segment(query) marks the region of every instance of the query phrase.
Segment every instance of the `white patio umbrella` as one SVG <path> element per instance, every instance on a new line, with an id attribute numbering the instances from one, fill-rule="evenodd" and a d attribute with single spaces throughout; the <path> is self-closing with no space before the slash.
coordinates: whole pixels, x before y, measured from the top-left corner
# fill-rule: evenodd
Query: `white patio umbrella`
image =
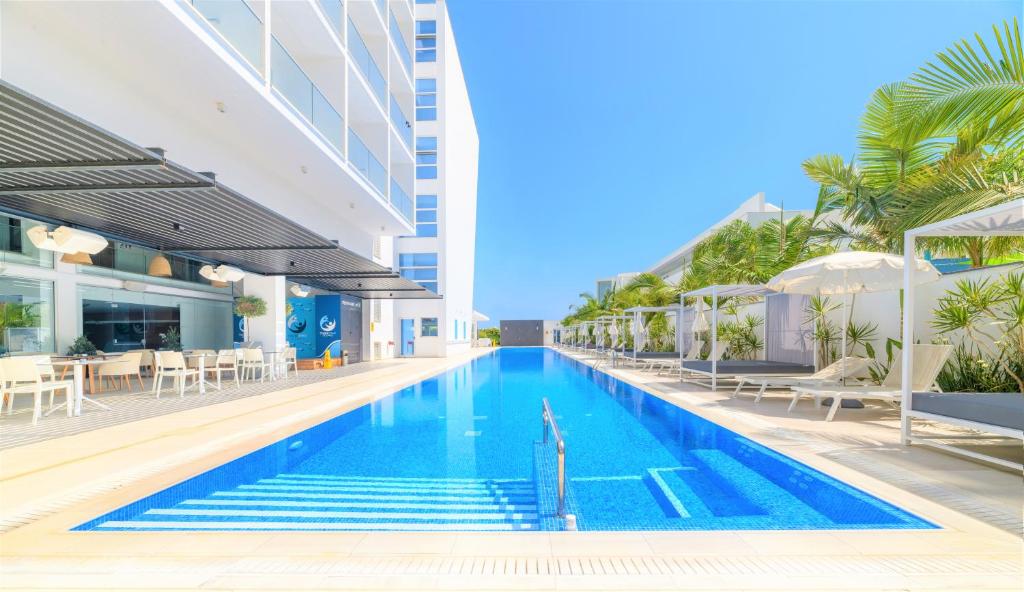
<path id="1" fill-rule="evenodd" d="M 617 322 L 613 320 L 610 324 L 608 331 L 611 341 L 611 349 L 617 349 L 619 344 L 619 330 L 617 324 Z"/>
<path id="2" fill-rule="evenodd" d="M 634 344 L 634 353 L 644 352 L 648 341 L 648 327 L 650 320 L 645 323 L 643 321 L 641 312 L 641 322 L 635 324 L 636 332 L 636 341 Z"/>
<path id="3" fill-rule="evenodd" d="M 777 292 L 812 295 L 843 295 L 842 357 L 844 378 L 847 341 L 847 294 L 856 293 L 897 290 L 902 288 L 904 263 L 903 257 L 885 253 L 862 251 L 847 251 L 819 257 L 803 262 L 780 273 L 766 283 L 766 287 Z M 923 259 L 916 259 L 916 277 L 923 282 L 936 281 L 941 275 L 930 262 Z"/>

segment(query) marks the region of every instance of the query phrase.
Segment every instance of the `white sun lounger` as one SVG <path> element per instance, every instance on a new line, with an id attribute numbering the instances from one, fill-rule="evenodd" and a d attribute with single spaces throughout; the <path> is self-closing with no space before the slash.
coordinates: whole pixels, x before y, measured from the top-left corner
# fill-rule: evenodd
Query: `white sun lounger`
<path id="1" fill-rule="evenodd" d="M 860 375 L 868 365 L 869 360 L 859 357 L 852 356 L 841 359 L 810 375 L 780 375 L 776 374 L 752 375 L 736 375 L 737 385 L 731 396 L 734 399 L 744 387 L 758 385 L 759 389 L 754 400 L 755 404 L 760 402 L 768 388 L 790 388 L 798 386 L 809 387 L 817 387 L 838 386 L 842 382 L 845 367 L 845 377 L 849 379 Z"/>
<path id="2" fill-rule="evenodd" d="M 821 398 L 831 397 L 833 400 L 825 421 L 831 421 L 845 399 L 884 401 L 893 404 L 899 404 L 902 395 L 901 384 L 901 364 L 894 363 L 880 386 L 811 387 L 799 386 L 793 387 L 794 397 L 789 409 L 792 410 L 802 396 L 814 396 L 816 405 L 820 405 Z M 934 382 L 953 349 L 951 345 L 933 345 L 915 344 L 913 348 L 914 361 L 913 366 L 912 388 L 915 392 L 939 390 Z"/>

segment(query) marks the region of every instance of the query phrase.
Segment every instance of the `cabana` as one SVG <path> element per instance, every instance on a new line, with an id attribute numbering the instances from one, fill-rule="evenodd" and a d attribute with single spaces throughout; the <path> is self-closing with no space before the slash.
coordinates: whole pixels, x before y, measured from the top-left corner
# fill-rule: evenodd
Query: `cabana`
<path id="1" fill-rule="evenodd" d="M 1024 464 L 938 441 L 992 439 L 990 435 L 1024 441 L 1024 393 L 928 393 L 914 392 L 907 377 L 912 376 L 914 360 L 909 347 L 902 350 L 902 377 L 901 440 L 904 445 L 916 444 L 934 447 L 950 453 L 995 464 L 1020 471 L 1024 469 Z M 915 256 L 915 243 L 918 238 L 931 237 L 969 237 L 1024 236 L 1024 198 L 907 231 L 904 236 L 904 306 L 902 338 L 904 344 L 914 343 L 915 301 L 915 266 L 911 264 Z M 913 434 L 914 419 L 970 429 L 982 434 L 971 436 L 928 436 Z"/>
<path id="2" fill-rule="evenodd" d="M 642 361 L 673 359 L 679 356 L 678 347 L 680 336 L 682 335 L 683 307 L 678 304 L 668 306 L 638 306 L 627 309 L 623 312 L 632 315 L 632 331 L 634 347 L 631 356 L 627 356 L 635 366 Z M 660 313 L 675 316 L 675 333 L 677 346 L 670 352 L 645 351 L 647 342 L 646 326 L 643 321 L 644 313 Z"/>
<path id="3" fill-rule="evenodd" d="M 717 390 L 719 378 L 732 379 L 743 376 L 758 376 L 774 374 L 787 375 L 811 374 L 815 371 L 813 365 L 765 360 L 719 360 L 722 352 L 718 351 L 718 302 L 720 298 L 751 297 L 767 297 L 775 292 L 762 285 L 738 284 L 708 286 L 682 294 L 681 303 L 687 298 L 696 298 L 698 319 L 702 313 L 704 297 L 711 297 L 711 317 L 709 324 L 711 350 L 708 360 L 684 360 L 680 351 L 680 366 L 682 372 L 693 374 L 710 378 L 710 383 L 698 382 Z M 767 335 L 769 328 L 765 317 L 765 334 Z"/>

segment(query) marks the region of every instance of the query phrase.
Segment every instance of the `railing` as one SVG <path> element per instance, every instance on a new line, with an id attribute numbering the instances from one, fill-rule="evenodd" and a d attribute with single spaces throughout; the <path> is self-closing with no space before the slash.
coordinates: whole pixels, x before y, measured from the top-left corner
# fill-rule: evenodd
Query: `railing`
<path id="1" fill-rule="evenodd" d="M 383 166 L 369 150 L 356 132 L 349 127 L 349 161 L 382 195 L 386 195 L 387 189 L 387 172 Z"/>
<path id="2" fill-rule="evenodd" d="M 557 449 L 558 461 L 558 473 L 557 477 L 558 493 L 558 505 L 557 516 L 563 519 L 566 515 L 565 510 L 565 444 L 556 419 L 546 396 L 542 402 L 543 439 L 543 443 L 547 445 L 549 433 L 549 425 L 554 434 Z"/>
<path id="3" fill-rule="evenodd" d="M 393 95 L 391 95 L 389 113 L 392 122 L 406 147 L 412 151 L 413 133 L 412 124 Z"/>
<path id="4" fill-rule="evenodd" d="M 391 187 L 390 202 L 408 222 L 413 222 L 413 202 L 405 192 L 401 188 L 395 179 L 391 178 Z"/>
<path id="5" fill-rule="evenodd" d="M 344 120 L 279 42 L 276 38 L 272 38 L 271 61 L 271 85 L 318 131 L 340 152 L 343 152 Z"/>
<path id="6" fill-rule="evenodd" d="M 348 39 L 349 53 L 367 79 L 371 87 L 378 98 L 381 105 L 385 105 L 386 97 L 386 82 L 381 72 L 353 23 L 349 18 L 348 27 L 349 32 Z"/>
<path id="7" fill-rule="evenodd" d="M 390 36 L 394 41 L 406 73 L 412 78 L 413 67 L 411 55 L 403 37 L 401 30 L 393 13 L 389 10 L 390 24 Z"/>
<path id="8" fill-rule="evenodd" d="M 193 6 L 249 64 L 259 72 L 264 73 L 263 52 L 263 23 L 244 0 L 190 0 Z"/>
<path id="9" fill-rule="evenodd" d="M 318 0 L 320 7 L 332 24 L 339 37 L 343 35 L 343 4 L 342 0 Z"/>
<path id="10" fill-rule="evenodd" d="M 386 5 L 387 7 L 387 0 L 374 0 L 377 7 L 377 10 L 380 15 L 382 19 L 386 18 L 387 10 Z"/>

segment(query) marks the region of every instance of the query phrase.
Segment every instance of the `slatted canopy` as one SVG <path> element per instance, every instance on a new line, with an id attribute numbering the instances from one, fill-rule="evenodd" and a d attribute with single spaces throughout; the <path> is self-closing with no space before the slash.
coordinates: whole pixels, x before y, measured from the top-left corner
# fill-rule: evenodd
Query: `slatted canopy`
<path id="1" fill-rule="evenodd" d="M 304 227 L 217 182 L 213 173 L 196 172 L 167 160 L 161 149 L 140 147 L 0 80 L 0 210 L 52 223 L 88 229 L 113 239 L 216 263 L 226 263 L 256 274 L 287 276 L 290 280 L 325 290 L 376 299 L 438 298 L 434 293 Z"/>

